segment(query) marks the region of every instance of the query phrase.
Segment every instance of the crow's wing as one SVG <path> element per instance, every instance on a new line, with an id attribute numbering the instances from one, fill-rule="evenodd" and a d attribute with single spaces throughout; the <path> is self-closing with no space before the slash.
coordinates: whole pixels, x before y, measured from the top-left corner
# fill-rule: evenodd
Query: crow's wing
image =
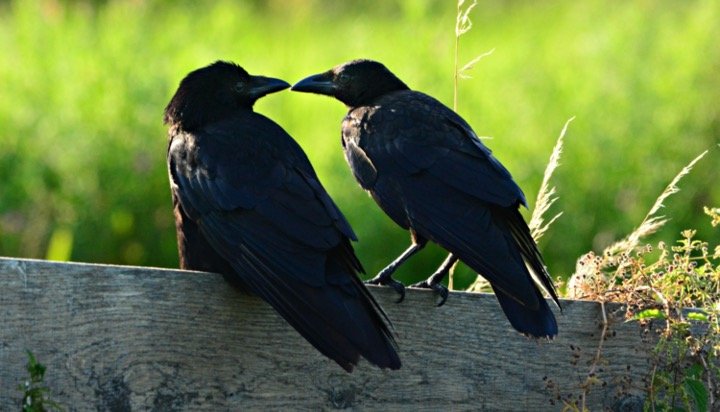
<path id="1" fill-rule="evenodd" d="M 526 203 L 524 195 L 507 170 L 491 153 L 462 118 L 430 96 L 415 91 L 403 91 L 388 95 L 380 100 L 377 106 L 367 106 L 354 109 L 348 115 L 343 123 L 344 145 L 354 142 L 353 149 L 358 149 L 352 155 L 353 161 L 358 162 L 358 170 L 378 171 L 385 165 L 377 165 L 377 151 L 383 151 L 393 155 L 388 160 L 393 163 L 392 167 L 409 175 L 423 171 L 439 179 L 444 183 L 480 200 L 501 206 L 508 207 Z M 363 164 L 368 155 L 373 165 Z M 364 172 L 366 176 L 377 177 L 377 173 Z"/>
<path id="2" fill-rule="evenodd" d="M 302 150 L 280 127 L 265 117 L 255 114 L 219 123 L 196 134 L 183 134 L 173 137 L 168 154 L 171 178 L 184 212 L 196 222 L 202 234 L 218 253 L 229 262 L 244 284 L 269 303 L 314 346 L 348 370 L 356 363 L 360 354 L 382 367 L 396 368 L 400 365 L 392 335 L 385 323 L 385 315 L 356 275 L 363 270 L 348 241 L 355 237 L 350 226 L 322 187 Z"/>

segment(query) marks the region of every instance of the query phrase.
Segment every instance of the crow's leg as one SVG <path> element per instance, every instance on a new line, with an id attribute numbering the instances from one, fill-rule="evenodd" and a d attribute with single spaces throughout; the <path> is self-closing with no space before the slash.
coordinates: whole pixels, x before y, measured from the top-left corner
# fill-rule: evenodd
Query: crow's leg
<path id="1" fill-rule="evenodd" d="M 409 258 L 424 248 L 427 243 L 426 239 L 419 238 L 414 232 L 411 232 L 412 243 L 402 254 L 386 267 L 380 271 L 378 275 L 365 283 L 372 284 L 386 285 L 393 288 L 400 296 L 396 303 L 402 302 L 405 296 L 405 288 L 403 284 L 393 279 L 392 276 L 397 269 Z"/>
<path id="2" fill-rule="evenodd" d="M 451 253 L 434 273 L 424 281 L 412 285 L 409 287 L 418 288 L 427 288 L 431 289 L 441 296 L 441 300 L 436 306 L 442 306 L 448 298 L 449 291 L 445 286 L 441 284 L 442 280 L 446 277 L 453 266 L 459 259 Z"/>

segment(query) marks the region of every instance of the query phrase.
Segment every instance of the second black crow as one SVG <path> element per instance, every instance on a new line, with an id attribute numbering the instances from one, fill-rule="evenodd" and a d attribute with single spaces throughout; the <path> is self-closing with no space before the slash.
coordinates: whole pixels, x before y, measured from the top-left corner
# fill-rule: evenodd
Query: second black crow
<path id="1" fill-rule="evenodd" d="M 416 286 L 431 288 L 447 298 L 447 289 L 440 283 L 458 258 L 489 281 L 505 314 L 514 328 L 525 334 L 538 337 L 551 337 L 557 334 L 556 320 L 541 291 L 545 289 L 559 305 L 557 295 L 540 253 L 518 208 L 526 205 L 525 196 L 506 169 L 480 140 L 466 121 L 439 101 L 425 94 L 412 90 L 381 63 L 369 60 L 355 60 L 303 80 L 294 85 L 292 90 L 333 96 L 350 108 L 342 123 L 342 140 L 345 156 L 356 179 L 393 221 L 411 233 L 412 245 L 370 282 L 391 285 L 403 295 L 402 285 L 391 277 L 401 264 L 432 240 L 451 253 L 433 275 Z"/>

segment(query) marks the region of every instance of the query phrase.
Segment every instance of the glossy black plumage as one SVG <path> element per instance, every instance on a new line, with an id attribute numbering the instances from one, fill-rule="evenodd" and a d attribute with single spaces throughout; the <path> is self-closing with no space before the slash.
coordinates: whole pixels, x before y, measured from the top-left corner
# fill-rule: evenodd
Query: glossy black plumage
<path id="1" fill-rule="evenodd" d="M 281 80 L 250 75 L 239 66 L 225 62 L 218 62 L 190 73 L 181 83 L 165 112 L 165 121 L 169 126 L 168 166 L 176 220 L 181 268 L 219 272 L 233 283 L 265 300 L 306 339 L 321 352 L 350 372 L 362 356 L 382 368 L 398 369 L 401 365 L 387 317 L 357 276 L 363 270 L 349 241 L 356 239 L 352 229 L 324 189 L 302 149 L 278 124 L 252 110 L 253 103 L 263 95 L 290 87 Z"/>
<path id="2" fill-rule="evenodd" d="M 345 103 L 349 110 L 342 124 L 342 139 L 345 156 L 358 182 L 396 223 L 411 232 L 414 244 L 406 253 L 408 257 L 423 247 L 427 241 L 436 242 L 451 253 L 443 268 L 421 285 L 446 293 L 439 282 L 454 261 L 458 258 L 483 276 L 490 282 L 507 317 L 518 331 L 537 337 L 557 335 L 556 319 L 540 291 L 539 284 L 558 302 L 553 284 L 527 226 L 518 209 L 520 205 L 526 205 L 524 194 L 506 170 L 460 116 L 432 97 L 410 89 L 381 63 L 367 60 L 356 60 L 298 82 L 292 90 L 330 95 Z M 404 259 L 400 259 L 382 271 L 375 281 L 393 284 L 389 277 Z M 533 279 L 526 265 L 530 267 L 537 281 Z"/>

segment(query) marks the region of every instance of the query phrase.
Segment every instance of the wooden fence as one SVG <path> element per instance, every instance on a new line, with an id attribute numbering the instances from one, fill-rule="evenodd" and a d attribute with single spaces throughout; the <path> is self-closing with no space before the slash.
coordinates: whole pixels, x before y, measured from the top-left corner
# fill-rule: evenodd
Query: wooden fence
<path id="1" fill-rule="evenodd" d="M 383 371 L 363 362 L 351 375 L 318 353 L 260 299 L 238 293 L 217 274 L 185 271 L 0 258 L 0 411 L 19 411 L 22 391 L 17 388 L 28 377 L 26 349 L 32 351 L 47 368 L 45 383 L 54 399 L 68 410 L 139 411 L 314 410 L 329 409 L 376 410 L 496 410 L 509 411 L 562 410 L 564 403 L 579 400 L 592 363 L 596 364 L 597 382 L 585 396 L 589 410 L 638 410 L 649 372 L 649 358 L 654 339 L 639 326 L 612 315 L 622 309 L 616 305 L 605 305 L 611 320 L 601 359 L 594 362 L 602 328 L 601 306 L 594 302 L 563 300 L 564 313 L 558 316 L 560 334 L 554 341 L 535 341 L 512 331 L 493 295 L 453 292 L 444 306 L 437 308 L 431 291 L 409 290 L 405 302 L 395 305 L 396 294 L 388 289 L 372 287 L 372 291 L 388 313 L 397 331 L 403 365 L 400 371 Z"/>

